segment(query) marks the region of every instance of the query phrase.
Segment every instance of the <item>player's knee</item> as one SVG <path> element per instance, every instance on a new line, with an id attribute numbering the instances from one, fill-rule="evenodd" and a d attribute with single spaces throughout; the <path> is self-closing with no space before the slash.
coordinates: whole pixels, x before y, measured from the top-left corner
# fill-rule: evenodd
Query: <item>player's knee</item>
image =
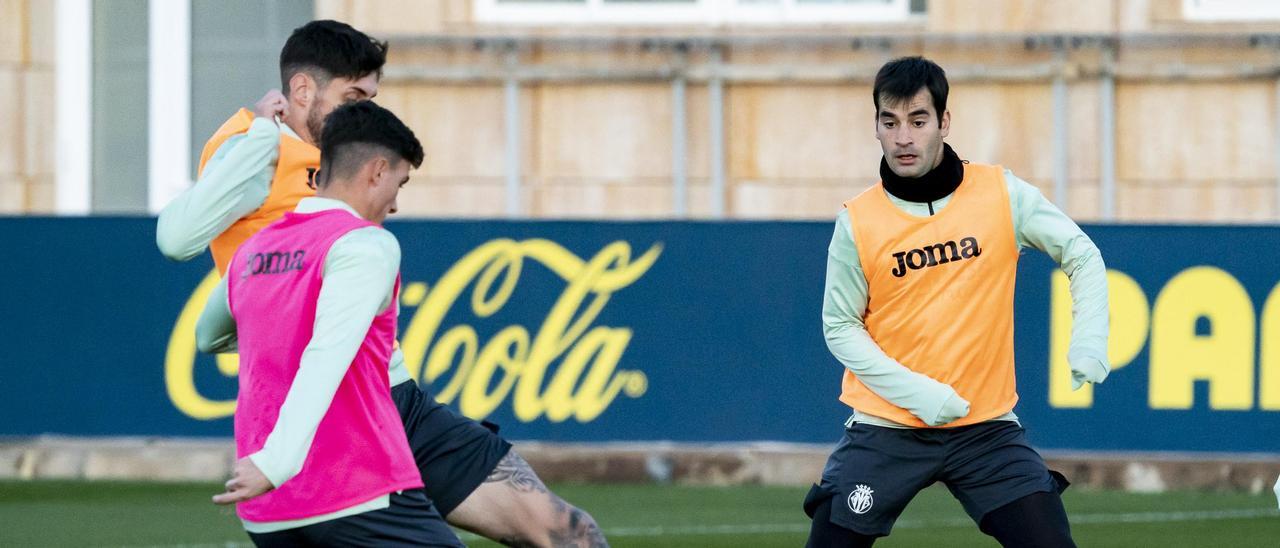
<path id="1" fill-rule="evenodd" d="M 1024 524 L 1016 527 L 996 528 L 979 528 L 986 534 L 994 538 L 1005 548 L 1076 548 L 1076 545 L 1068 531 L 1044 526 L 1039 524 Z"/>
<path id="2" fill-rule="evenodd" d="M 548 493 L 549 504 L 541 505 L 535 513 L 534 519 L 526 521 L 520 532 L 529 545 L 544 546 L 564 546 L 603 547 L 607 545 L 598 525 L 590 514 L 566 502 L 555 495 Z"/>
<path id="3" fill-rule="evenodd" d="M 1066 548 L 1076 548 L 1071 535 L 1069 522 L 1062 504 L 1060 497 L 1057 493 L 1042 492 L 1032 494 L 1016 500 L 989 513 L 980 520 L 979 529 L 984 533 L 995 538 L 1003 547 Z"/>
<path id="4" fill-rule="evenodd" d="M 560 522 L 557 533 L 560 538 L 567 540 L 568 544 L 576 546 L 603 547 L 607 545 L 597 523 L 589 513 L 566 503 L 567 507 L 566 519 Z"/>

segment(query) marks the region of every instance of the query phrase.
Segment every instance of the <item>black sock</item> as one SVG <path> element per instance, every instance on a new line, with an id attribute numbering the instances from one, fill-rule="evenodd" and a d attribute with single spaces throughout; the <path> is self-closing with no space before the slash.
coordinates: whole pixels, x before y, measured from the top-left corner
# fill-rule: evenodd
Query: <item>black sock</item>
<path id="1" fill-rule="evenodd" d="M 814 508 L 812 527 L 806 548 L 870 548 L 874 543 L 877 537 L 860 534 L 831 522 L 831 512 L 832 498 L 828 497 Z"/>
<path id="2" fill-rule="evenodd" d="M 1059 493 L 1041 492 L 1023 497 L 988 513 L 981 519 L 980 528 L 981 532 L 996 538 L 1004 548 L 1076 548 L 1071 536 L 1069 523 Z"/>

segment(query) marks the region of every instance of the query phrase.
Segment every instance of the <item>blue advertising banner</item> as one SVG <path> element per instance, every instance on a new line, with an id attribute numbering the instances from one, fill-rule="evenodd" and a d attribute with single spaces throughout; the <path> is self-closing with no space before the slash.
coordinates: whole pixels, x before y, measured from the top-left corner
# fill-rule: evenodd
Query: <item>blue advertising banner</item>
<path id="1" fill-rule="evenodd" d="M 825 349 L 820 320 L 826 249 L 833 225 L 823 222 L 600 222 L 398 221 L 387 224 L 403 246 L 400 340 L 409 368 L 435 396 L 473 417 L 499 422 L 508 438 L 584 442 L 622 440 L 834 442 L 849 411 L 837 401 L 841 368 Z M 1037 446 L 1048 449 L 1243 452 L 1280 453 L 1280 262 L 1280 227 L 1086 226 L 1107 260 L 1112 306 L 1111 358 L 1115 371 L 1105 384 L 1072 392 L 1066 360 L 1071 304 L 1065 277 L 1039 252 L 1024 253 L 1018 279 L 1015 330 L 1020 401 L 1016 410 Z M 0 218 L 0 245 L 6 260 L 0 272 L 0 327 L 5 349 L 0 362 L 0 437 L 50 433 L 88 435 L 230 436 L 238 359 L 196 354 L 193 323 L 216 279 L 208 256 L 184 264 L 164 260 L 154 247 L 154 220 L 142 218 Z"/>

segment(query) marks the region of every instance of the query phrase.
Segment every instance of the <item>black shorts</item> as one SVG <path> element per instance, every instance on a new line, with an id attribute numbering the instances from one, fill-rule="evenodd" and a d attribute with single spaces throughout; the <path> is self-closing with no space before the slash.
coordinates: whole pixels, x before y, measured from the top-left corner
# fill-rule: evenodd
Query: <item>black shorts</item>
<path id="1" fill-rule="evenodd" d="M 366 546 L 370 547 L 399 546 L 464 547 L 464 545 L 432 505 L 421 490 L 414 490 L 390 494 L 390 507 L 291 529 L 268 533 L 249 533 L 251 540 L 260 548 L 307 546 L 331 546 L 335 547 Z"/>
<path id="2" fill-rule="evenodd" d="M 440 514 L 446 517 L 485 480 L 511 448 L 511 444 L 496 434 L 496 426 L 487 426 L 457 414 L 421 390 L 415 382 L 407 381 L 392 387 L 392 397 L 402 418 L 409 444 L 422 477 L 425 493 L 434 503 Z"/>
<path id="3" fill-rule="evenodd" d="M 900 429 L 856 423 L 849 427 L 826 464 L 818 491 L 833 497 L 831 522 L 864 535 L 886 536 L 905 507 L 919 491 L 938 481 L 944 482 L 976 524 L 989 512 L 1025 496 L 1039 492 L 1059 492 L 1067 486 L 1064 478 L 1049 471 L 1040 455 L 1027 443 L 1024 429 L 1015 421 L 991 421 L 978 424 L 948 429 Z"/>

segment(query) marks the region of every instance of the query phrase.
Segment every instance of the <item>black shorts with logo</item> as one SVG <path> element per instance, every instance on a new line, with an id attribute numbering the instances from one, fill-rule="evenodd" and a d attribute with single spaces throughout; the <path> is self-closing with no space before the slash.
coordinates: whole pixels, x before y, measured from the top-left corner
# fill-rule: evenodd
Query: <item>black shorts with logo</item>
<path id="1" fill-rule="evenodd" d="M 258 548 L 290 548 L 300 546 L 331 547 L 375 546 L 379 547 L 414 546 L 447 547 L 465 547 L 421 490 L 415 489 L 391 494 L 389 507 L 286 530 L 268 533 L 248 533 L 251 539 Z"/>
<path id="2" fill-rule="evenodd" d="M 1047 468 L 1042 458 L 1027 442 L 1024 429 L 1015 421 L 990 421 L 982 423 L 947 429 L 900 429 L 856 423 L 849 426 L 827 463 L 816 493 L 832 497 L 831 522 L 864 535 L 887 536 L 899 515 L 919 491 L 939 481 L 944 483 L 977 524 L 987 513 L 1028 495 L 1040 492 L 1061 492 L 1066 486 L 1065 478 Z"/>
<path id="3" fill-rule="evenodd" d="M 392 397 L 402 418 L 408 441 L 423 480 L 425 493 L 434 503 L 440 514 L 446 517 L 485 480 L 511 448 L 511 444 L 496 434 L 497 426 L 487 422 L 483 424 L 457 414 L 420 389 L 414 381 L 407 381 L 392 387 Z"/>

